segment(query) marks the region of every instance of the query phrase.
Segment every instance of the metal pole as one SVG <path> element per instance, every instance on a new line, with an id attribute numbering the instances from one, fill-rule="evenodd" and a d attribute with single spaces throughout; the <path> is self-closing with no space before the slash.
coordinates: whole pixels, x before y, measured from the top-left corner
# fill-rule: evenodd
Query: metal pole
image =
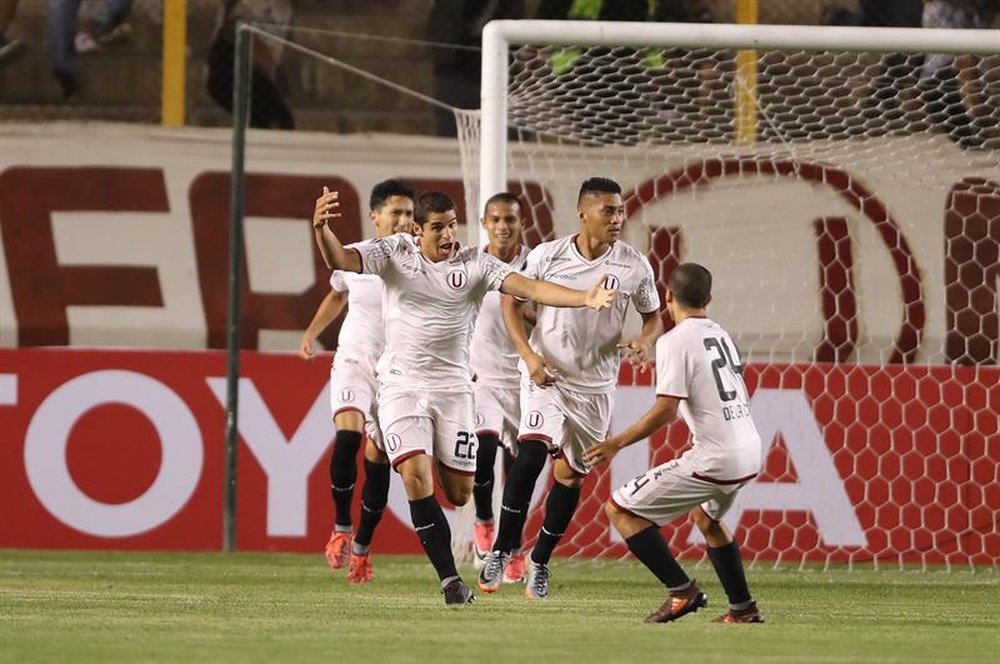
<path id="1" fill-rule="evenodd" d="M 227 552 L 235 551 L 236 546 L 238 419 L 238 398 L 240 363 L 241 314 L 240 308 L 243 262 L 243 246 L 245 131 L 248 115 L 250 89 L 250 33 L 242 23 L 237 27 L 234 58 L 233 123 L 229 247 L 230 255 L 228 276 L 229 284 L 227 356 L 227 389 L 224 475 L 223 549 Z"/>
<path id="2" fill-rule="evenodd" d="M 186 40 L 187 0 L 176 0 L 163 5 L 163 40 L 161 110 L 161 121 L 164 126 L 175 127 L 184 126 L 185 120 Z"/>

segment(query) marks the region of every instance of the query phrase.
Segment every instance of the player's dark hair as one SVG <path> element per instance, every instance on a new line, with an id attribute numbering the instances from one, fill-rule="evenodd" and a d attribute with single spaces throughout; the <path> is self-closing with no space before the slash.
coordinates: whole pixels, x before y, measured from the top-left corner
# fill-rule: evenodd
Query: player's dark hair
<path id="1" fill-rule="evenodd" d="M 700 309 L 706 307 L 711 298 L 712 276 L 708 269 L 696 263 L 681 263 L 671 274 L 668 285 L 678 302 L 684 307 L 690 309 Z"/>
<path id="2" fill-rule="evenodd" d="M 434 213 L 445 213 L 456 209 L 456 205 L 450 197 L 443 193 L 438 191 L 428 191 L 419 195 L 416 202 L 414 217 L 415 222 L 422 226 L 427 220 L 429 214 Z"/>
<path id="3" fill-rule="evenodd" d="M 581 185 L 578 197 L 578 204 L 586 195 L 595 194 L 622 194 L 621 186 L 615 181 L 609 178 L 601 177 L 591 177 L 584 181 Z"/>
<path id="4" fill-rule="evenodd" d="M 492 204 L 507 204 L 512 205 L 516 204 L 520 216 L 523 217 L 523 206 L 518 196 L 510 192 L 504 191 L 492 195 L 485 203 L 483 211 L 483 216 L 485 217 L 487 208 Z"/>
<path id="5" fill-rule="evenodd" d="M 391 197 L 398 196 L 409 198 L 411 201 L 415 200 L 415 191 L 410 185 L 399 179 L 394 178 L 381 181 L 372 187 L 369 203 L 370 210 L 375 211 L 379 209 L 386 204 Z"/>

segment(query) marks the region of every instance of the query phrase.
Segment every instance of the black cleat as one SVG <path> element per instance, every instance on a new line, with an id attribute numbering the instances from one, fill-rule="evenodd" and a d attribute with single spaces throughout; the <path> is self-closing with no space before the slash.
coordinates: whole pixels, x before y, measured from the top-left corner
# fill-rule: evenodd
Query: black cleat
<path id="1" fill-rule="evenodd" d="M 446 605 L 458 607 L 470 604 L 475 601 L 475 596 L 465 583 L 460 578 L 452 581 L 442 589 Z"/>
<path id="2" fill-rule="evenodd" d="M 693 580 L 691 586 L 682 592 L 669 594 L 660 608 L 645 618 L 645 623 L 662 623 L 671 622 L 708 605 L 708 597 L 698 587 Z"/>

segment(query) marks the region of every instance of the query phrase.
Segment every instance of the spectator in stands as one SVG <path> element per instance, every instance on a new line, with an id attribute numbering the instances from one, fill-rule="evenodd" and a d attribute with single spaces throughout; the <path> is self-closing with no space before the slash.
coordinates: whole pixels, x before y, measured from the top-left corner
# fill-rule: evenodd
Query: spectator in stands
<path id="1" fill-rule="evenodd" d="M 290 23 L 292 15 L 292 0 L 222 0 L 220 15 L 208 55 L 207 90 L 212 99 L 229 112 L 233 111 L 233 96 L 234 50 L 236 29 L 239 22 L 267 24 L 272 31 L 276 26 L 279 31 Z M 273 41 L 263 40 L 255 36 L 252 50 L 249 125 L 256 128 L 295 129 L 294 117 L 285 98 L 285 85 L 279 62 L 284 46 Z"/>
<path id="2" fill-rule="evenodd" d="M 920 73 L 920 86 L 930 120 L 943 129 L 958 145 L 968 148 L 981 148 L 984 142 L 982 127 L 977 126 L 975 118 L 985 106 L 982 96 L 982 79 L 977 67 L 979 61 L 975 56 L 934 53 L 927 55 Z M 926 28 L 981 29 L 990 27 L 1000 7 L 1000 0 L 924 0 L 922 26 Z M 983 117 L 984 121 L 992 122 L 989 117 Z"/>
<path id="3" fill-rule="evenodd" d="M 9 61 L 16 57 L 23 49 L 23 43 L 15 39 L 10 39 L 6 36 L 6 32 L 13 18 L 17 8 L 18 0 L 0 0 L 0 62 Z"/>
<path id="4" fill-rule="evenodd" d="M 77 23 L 81 0 L 48 0 L 48 17 L 50 37 L 50 45 L 54 66 L 53 72 L 60 86 L 64 99 L 68 100 L 77 96 L 80 90 L 79 69 L 75 39 Z M 132 0 L 105 0 L 98 15 L 98 31 L 105 31 L 109 34 L 123 24 L 131 8 Z"/>
<path id="5" fill-rule="evenodd" d="M 132 33 L 132 26 L 127 20 L 134 0 L 109 0 L 100 6 L 95 21 L 88 22 L 77 32 L 75 40 L 76 51 L 81 54 L 98 50 L 105 46 L 128 41 Z"/>
<path id="6" fill-rule="evenodd" d="M 871 27 L 921 27 L 923 0 L 859 0 L 859 25 Z"/>
<path id="7" fill-rule="evenodd" d="M 489 21 L 496 19 L 515 19 L 524 17 L 524 0 L 435 0 L 429 17 L 427 39 L 431 42 L 456 45 L 464 48 L 433 47 L 434 98 L 457 108 L 478 108 L 480 99 L 481 51 L 482 30 Z M 457 132 L 453 113 L 444 109 L 435 109 L 436 134 L 455 137 Z"/>

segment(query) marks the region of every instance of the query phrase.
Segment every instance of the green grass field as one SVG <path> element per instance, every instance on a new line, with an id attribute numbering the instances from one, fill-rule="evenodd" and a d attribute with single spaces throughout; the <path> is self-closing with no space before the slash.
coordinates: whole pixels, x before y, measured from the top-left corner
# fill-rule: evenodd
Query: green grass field
<path id="1" fill-rule="evenodd" d="M 662 601 L 662 591 L 639 564 L 554 562 L 551 601 L 529 603 L 515 586 L 506 586 L 494 597 L 478 593 L 476 605 L 458 610 L 444 607 L 432 570 L 421 557 L 376 557 L 376 581 L 364 587 L 348 587 L 342 573 L 328 571 L 320 555 L 123 553 L 0 551 L 0 662 L 501 662 L 788 662 L 1000 662 L 1000 579 L 995 572 L 750 570 L 750 583 L 769 622 L 764 625 L 727 626 L 710 623 L 724 609 L 724 595 L 709 568 L 694 571 L 712 601 L 710 608 L 670 625 L 643 625 L 642 618 Z M 470 568 L 462 572 L 470 582 L 475 576 Z"/>

